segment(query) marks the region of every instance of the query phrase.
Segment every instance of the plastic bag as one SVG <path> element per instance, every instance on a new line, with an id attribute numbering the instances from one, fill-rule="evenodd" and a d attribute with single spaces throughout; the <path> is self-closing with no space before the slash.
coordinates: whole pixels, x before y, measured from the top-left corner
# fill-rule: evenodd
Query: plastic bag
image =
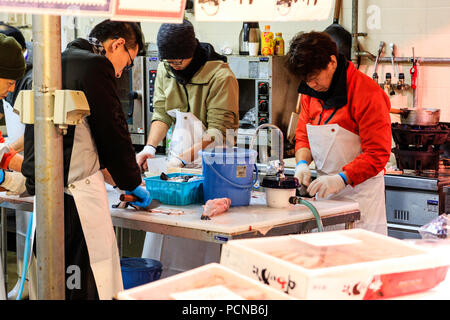
<path id="1" fill-rule="evenodd" d="M 196 116 L 189 112 L 182 112 L 177 109 L 173 109 L 166 112 L 172 117 L 177 119 L 173 131 L 169 148 L 168 154 L 168 158 L 174 157 L 179 157 L 183 153 L 188 150 L 195 145 L 202 142 L 202 138 L 206 130 L 203 124 Z M 201 163 L 201 159 L 197 158 L 192 162 L 197 164 Z"/>
<path id="2" fill-rule="evenodd" d="M 449 218 L 446 214 L 442 214 L 427 224 L 419 228 L 419 232 L 423 240 L 424 239 L 448 239 Z"/>

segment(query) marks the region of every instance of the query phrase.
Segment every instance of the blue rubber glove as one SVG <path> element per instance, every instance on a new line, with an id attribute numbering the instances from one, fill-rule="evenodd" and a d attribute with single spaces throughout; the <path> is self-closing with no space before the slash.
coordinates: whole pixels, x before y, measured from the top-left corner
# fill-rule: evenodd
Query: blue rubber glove
<path id="1" fill-rule="evenodd" d="M 140 201 L 131 202 L 132 205 L 140 207 L 145 208 L 149 206 L 152 200 L 149 193 L 147 189 L 141 186 L 138 186 L 137 188 L 132 191 L 126 191 L 126 194 L 136 196 Z"/>
<path id="2" fill-rule="evenodd" d="M 5 171 L 2 169 L 0 169 L 0 183 L 1 185 L 4 181 L 5 179 Z"/>

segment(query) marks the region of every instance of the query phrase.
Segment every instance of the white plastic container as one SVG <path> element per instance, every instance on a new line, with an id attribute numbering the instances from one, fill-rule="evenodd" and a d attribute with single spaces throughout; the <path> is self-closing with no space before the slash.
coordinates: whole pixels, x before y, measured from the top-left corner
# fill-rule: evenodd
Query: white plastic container
<path id="1" fill-rule="evenodd" d="M 263 180 L 261 186 L 265 189 L 266 195 L 266 201 L 268 206 L 274 208 L 287 208 L 292 205 L 289 202 L 289 198 L 296 195 L 296 189 L 300 186 L 296 177 L 288 177 L 270 176 L 266 176 Z"/>
<path id="2" fill-rule="evenodd" d="M 262 282 L 287 294 L 300 299 L 378 299 L 394 297 L 425 291 L 434 287 L 445 279 L 449 263 L 448 252 L 436 252 L 393 238 L 360 229 L 347 230 L 241 240 L 230 240 L 222 247 L 221 264 L 249 277 Z"/>
<path id="3" fill-rule="evenodd" d="M 212 263 L 166 278 L 159 280 L 137 287 L 122 291 L 117 294 L 117 299 L 122 300 L 170 300 L 174 299 L 187 300 L 250 300 L 254 299 L 261 300 L 293 300 L 294 298 L 242 275 L 224 266 L 215 263 Z"/>
<path id="4" fill-rule="evenodd" d="M 289 202 L 289 198 L 296 195 L 296 189 L 283 189 L 269 188 L 265 188 L 266 192 L 266 198 L 267 204 L 269 207 L 276 208 L 286 208 L 292 205 Z"/>

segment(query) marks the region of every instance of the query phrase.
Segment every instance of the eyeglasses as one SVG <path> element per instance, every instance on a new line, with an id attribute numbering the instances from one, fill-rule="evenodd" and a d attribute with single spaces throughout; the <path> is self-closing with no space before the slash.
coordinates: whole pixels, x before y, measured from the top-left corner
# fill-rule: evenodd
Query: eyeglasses
<path id="1" fill-rule="evenodd" d="M 124 48 L 127 53 L 128 53 L 131 63 L 131 64 L 128 65 L 128 64 L 124 67 L 124 71 L 129 71 L 133 68 L 134 64 L 134 63 L 133 59 L 132 59 L 128 49 L 127 48 L 127 47 L 124 43 Z"/>
<path id="2" fill-rule="evenodd" d="M 179 59 L 171 60 L 163 59 L 162 61 L 167 64 L 171 65 L 178 66 L 182 65 L 184 59 Z"/>

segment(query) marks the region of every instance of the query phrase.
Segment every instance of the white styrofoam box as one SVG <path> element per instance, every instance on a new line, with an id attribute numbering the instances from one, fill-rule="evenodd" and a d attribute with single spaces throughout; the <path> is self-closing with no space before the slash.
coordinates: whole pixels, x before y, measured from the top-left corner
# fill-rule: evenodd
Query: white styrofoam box
<path id="1" fill-rule="evenodd" d="M 376 299 L 398 296 L 429 289 L 435 286 L 445 278 L 449 261 L 445 254 L 434 252 L 407 242 L 360 229 L 353 229 L 316 233 L 229 241 L 222 247 L 221 264 L 254 279 L 299 299 Z"/>
<path id="2" fill-rule="evenodd" d="M 257 281 L 244 276 L 228 268 L 216 263 L 212 263 L 172 276 L 117 293 L 117 299 L 122 300 L 169 300 L 173 299 L 188 300 L 254 300 L 291 300 L 296 299 L 277 290 L 261 284 Z"/>

